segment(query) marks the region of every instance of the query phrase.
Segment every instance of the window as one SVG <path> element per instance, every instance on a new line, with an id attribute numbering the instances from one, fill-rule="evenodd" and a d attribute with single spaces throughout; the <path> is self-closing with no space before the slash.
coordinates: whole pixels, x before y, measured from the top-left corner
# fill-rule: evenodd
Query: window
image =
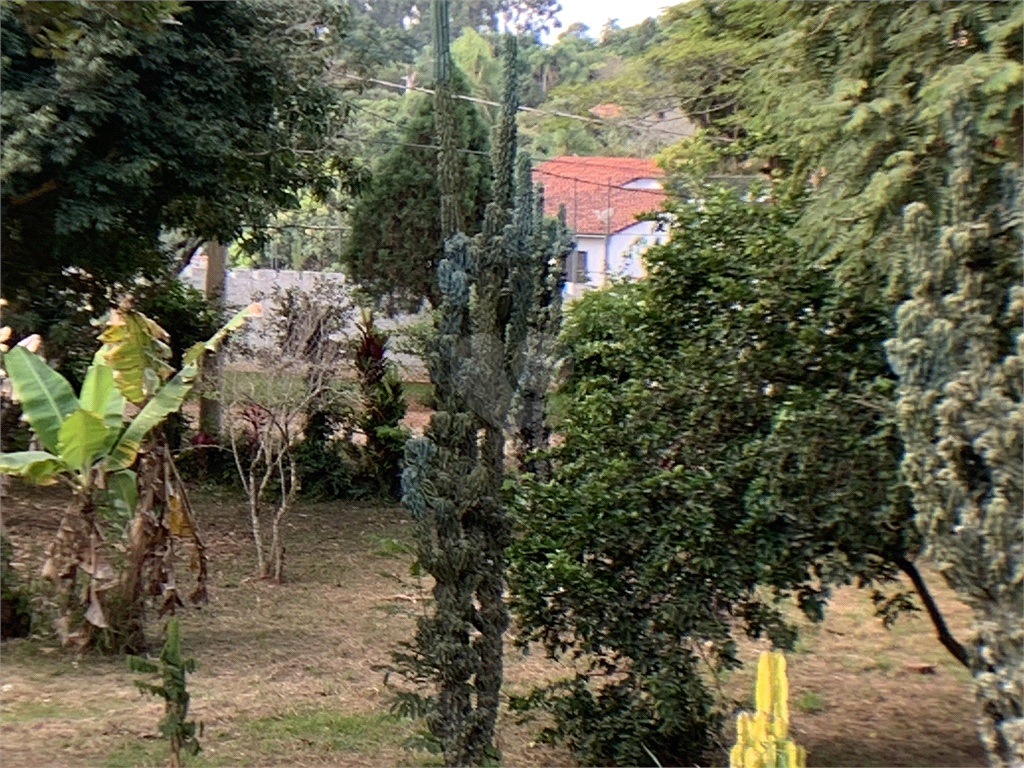
<path id="1" fill-rule="evenodd" d="M 566 257 L 563 267 L 566 283 L 582 284 L 587 282 L 587 252 L 579 251 L 575 251 Z"/>

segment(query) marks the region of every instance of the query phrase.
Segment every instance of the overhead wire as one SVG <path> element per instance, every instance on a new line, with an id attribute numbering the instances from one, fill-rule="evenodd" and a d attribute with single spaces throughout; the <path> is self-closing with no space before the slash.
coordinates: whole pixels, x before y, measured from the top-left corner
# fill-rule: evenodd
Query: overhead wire
<path id="1" fill-rule="evenodd" d="M 633 192 L 637 191 L 655 194 L 664 194 L 661 190 L 640 189 L 590 180 L 578 177 L 555 173 L 549 170 L 540 170 L 541 174 L 563 179 L 571 180 L 586 184 Z M 440 147 L 436 145 L 428 145 L 409 142 L 395 142 L 376 139 L 372 140 L 364 137 L 356 137 L 338 136 L 348 140 L 363 141 L 369 143 L 377 143 L 392 146 L 405 146 L 439 151 Z M 354 104 L 352 106 L 375 116 L 398 127 L 403 127 L 399 122 L 378 113 L 362 105 Z M 569 163 L 574 161 L 569 158 L 552 158 L 545 160 L 533 159 L 534 170 L 541 164 L 554 162 Z M 620 166 L 604 163 L 585 162 L 586 167 L 600 167 L 618 170 L 622 170 Z M 464 148 L 454 148 L 458 152 L 477 155 L 490 156 L 489 152 Z"/>
<path id="2" fill-rule="evenodd" d="M 623 127 L 622 124 L 613 123 L 608 119 L 593 118 L 561 111 L 541 109 L 519 105 L 517 109 L 519 111 L 577 120 L 612 127 Z M 346 73 L 340 73 L 341 77 L 352 80 L 372 83 L 401 90 L 405 92 L 410 90 L 433 95 L 435 90 L 418 86 L 414 86 Z M 502 107 L 502 103 L 461 94 L 451 94 L 454 98 L 490 106 Z M 658 132 L 685 138 L 693 134 L 671 131 L 660 127 Z M 625 127 L 635 130 L 641 130 L 625 123 Z"/>

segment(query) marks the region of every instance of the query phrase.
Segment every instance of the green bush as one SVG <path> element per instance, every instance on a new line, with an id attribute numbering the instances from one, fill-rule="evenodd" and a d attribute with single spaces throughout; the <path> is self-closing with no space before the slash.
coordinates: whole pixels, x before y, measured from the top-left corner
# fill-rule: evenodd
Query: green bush
<path id="1" fill-rule="evenodd" d="M 29 636 L 32 624 L 32 603 L 29 589 L 11 566 L 13 558 L 13 546 L 5 532 L 0 528 L 0 635 L 4 638 Z"/>
<path id="2" fill-rule="evenodd" d="M 310 415 L 306 426 L 304 440 L 296 447 L 295 454 L 301 485 L 301 495 L 311 498 L 327 500 L 347 498 L 353 494 L 353 478 L 355 469 L 351 460 L 342 449 L 340 440 L 332 439 L 336 428 L 332 413 L 318 409 Z"/>
<path id="3" fill-rule="evenodd" d="M 394 365 L 386 356 L 389 335 L 375 325 L 372 313 L 366 312 L 357 326 L 359 333 L 356 343 L 354 362 L 360 385 L 361 401 L 361 413 L 359 425 L 366 436 L 360 473 L 364 482 L 369 483 L 377 495 L 389 496 L 396 499 L 400 496 L 401 466 L 405 444 L 411 432 L 400 424 L 407 410 L 402 384 Z"/>
<path id="4" fill-rule="evenodd" d="M 702 205 L 675 207 L 670 242 L 646 252 L 649 277 L 588 294 L 570 307 L 563 336 L 572 372 L 559 391 L 561 446 L 551 452 L 554 470 L 551 483 L 522 482 L 515 501 L 520 535 L 511 550 L 510 584 L 522 642 L 540 641 L 550 655 L 579 654 L 584 665 L 575 679 L 529 696 L 520 706 L 545 704 L 556 718 L 549 736 L 566 738 L 587 764 L 696 764 L 715 740 L 731 702 L 715 700 L 711 678 L 738 665 L 734 633 L 769 636 L 779 648 L 790 648 L 795 636 L 774 601 L 794 594 L 809 617 L 820 618 L 832 583 L 886 581 L 897 572 L 895 560 L 912 552 L 916 542 L 898 469 L 900 447 L 890 416 L 892 384 L 880 344 L 889 331 L 884 312 L 836 289 L 829 273 L 812 263 L 789 233 L 800 203 L 748 204 L 729 192 L 708 193 Z"/>

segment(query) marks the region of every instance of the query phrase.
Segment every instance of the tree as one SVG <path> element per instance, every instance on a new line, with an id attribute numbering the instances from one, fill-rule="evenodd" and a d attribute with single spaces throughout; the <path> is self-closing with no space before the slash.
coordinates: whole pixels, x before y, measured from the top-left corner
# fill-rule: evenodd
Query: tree
<path id="1" fill-rule="evenodd" d="M 942 122 L 945 93 L 958 82 L 971 81 L 979 116 L 975 150 L 986 166 L 1021 162 L 1024 21 L 1020 7 L 1002 2 L 956 3 L 812 3 L 706 2 L 679 5 L 667 14 L 664 41 L 650 50 L 645 60 L 666 69 L 682 109 L 706 126 L 706 141 L 791 181 L 796 187 L 816 186 L 796 228 L 800 241 L 834 269 L 837 279 L 856 285 L 865 293 L 884 292 L 890 304 L 903 294 L 896 257 L 902 247 L 899 210 L 910 202 L 923 201 L 936 211 L 950 164 Z"/>
<path id="2" fill-rule="evenodd" d="M 901 449 L 891 407 L 892 382 L 881 345 L 891 329 L 879 309 L 837 286 L 790 234 L 803 202 L 779 199 L 757 205 L 724 190 L 705 193 L 702 206 L 673 206 L 669 243 L 647 250 L 648 278 L 586 295 L 570 307 L 563 336 L 572 372 L 557 394 L 563 443 L 548 454 L 553 468 L 550 482 L 523 484 L 516 507 L 521 535 L 512 546 L 509 579 L 521 643 L 539 640 L 553 657 L 569 654 L 583 667 L 576 677 L 535 693 L 519 706 L 544 703 L 556 718 L 549 736 L 566 738 L 587 764 L 696 764 L 715 742 L 731 703 L 715 697 L 710 680 L 737 665 L 735 633 L 766 634 L 782 649 L 796 638 L 775 602 L 792 595 L 809 618 L 820 619 L 833 585 L 854 582 L 873 587 L 879 608 L 889 621 L 908 604 L 906 593 L 885 585 L 912 565 L 919 547 L 906 490 L 898 470 Z"/>
<path id="3" fill-rule="evenodd" d="M 394 148 L 385 155 L 366 190 L 358 199 L 351 214 L 351 230 L 346 253 L 346 262 L 352 276 L 374 297 L 389 299 L 400 307 L 413 310 L 426 298 L 435 307 L 440 306 L 441 299 L 434 276 L 443 254 L 440 220 L 440 202 L 437 130 L 433 101 L 417 94 L 409 97 L 417 107 L 403 134 L 403 145 Z M 457 174 L 461 181 L 457 194 L 469 234 L 475 233 L 490 195 L 491 168 L 487 158 L 487 132 L 472 102 L 456 99 L 452 101 L 454 113 L 453 147 L 457 150 Z M 455 93 L 466 93 L 467 86 L 461 73 L 453 68 L 451 89 Z"/>
<path id="4" fill-rule="evenodd" d="M 161 280 L 177 258 L 187 258 L 199 243 L 212 237 L 228 243 L 244 224 L 259 224 L 279 208 L 295 207 L 300 189 L 322 196 L 347 174 L 348 157 L 327 140 L 344 121 L 343 103 L 323 79 L 326 54 L 345 37 L 346 17 L 332 4 L 311 2 L 284 4 L 255 2 L 182 4 L 173 17 L 166 13 L 169 3 L 18 3 L 5 4 L 2 11 L 4 101 L 3 130 L 4 151 L 0 185 L 2 207 L 3 295 L 10 303 L 10 315 L 31 313 L 39 331 L 64 318 L 81 327 L 95 308 L 116 304 L 122 294 L 138 288 L 138 279 Z M 177 230 L 179 250 L 161 245 L 160 233 Z M 58 45 L 47 45 L 59 29 Z"/>
<path id="5" fill-rule="evenodd" d="M 226 427 L 239 477 L 248 501 L 251 528 L 256 552 L 256 576 L 282 582 L 285 550 L 281 524 L 294 504 L 301 487 L 297 452 L 305 429 L 316 414 L 330 411 L 339 394 L 333 382 L 344 357 L 344 346 L 340 338 L 351 318 L 353 308 L 346 292 L 340 287 L 324 283 L 308 294 L 296 289 L 276 290 L 271 298 L 274 321 L 253 334 L 246 345 L 239 345 L 234 351 L 258 366 L 255 375 L 237 375 L 232 382 L 225 382 L 219 397 L 224 404 Z M 265 547 L 264 534 L 267 525 L 264 505 L 271 492 L 276 496 L 275 508 L 269 516 L 270 544 Z"/>
<path id="6" fill-rule="evenodd" d="M 1004 183 L 996 187 L 988 183 L 995 174 L 979 167 L 978 142 L 988 143 L 971 93 L 980 81 L 967 79 L 951 87 L 945 119 L 952 171 L 944 191 L 949 197 L 938 216 L 924 203 L 908 205 L 903 216 L 909 242 L 907 269 L 912 291 L 897 310 L 897 329 L 887 344 L 888 359 L 899 377 L 897 408 L 905 450 L 902 466 L 913 495 L 917 523 L 928 551 L 951 587 L 973 610 L 975 622 L 970 654 L 980 708 L 978 730 L 992 766 L 1019 765 L 1024 758 L 1024 632 L 1021 625 L 1021 606 L 1024 601 L 1024 524 L 1019 513 L 1024 503 L 1022 373 L 1024 291 L 1021 287 L 1021 177 L 1019 167 L 1009 163 L 997 169 Z"/>

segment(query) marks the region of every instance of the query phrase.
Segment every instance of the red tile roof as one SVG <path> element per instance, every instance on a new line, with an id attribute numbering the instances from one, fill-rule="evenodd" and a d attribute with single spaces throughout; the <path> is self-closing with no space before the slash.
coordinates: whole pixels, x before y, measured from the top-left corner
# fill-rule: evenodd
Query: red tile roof
<path id="1" fill-rule="evenodd" d="M 621 109 L 618 104 L 612 103 L 601 103 L 589 109 L 590 113 L 603 118 L 613 118 L 621 116 Z"/>
<path id="2" fill-rule="evenodd" d="M 625 184 L 641 179 L 659 179 L 664 174 L 653 160 L 637 158 L 560 156 L 540 163 L 533 169 L 533 181 L 545 185 L 545 214 L 556 216 L 560 204 L 565 204 L 568 224 L 579 234 L 599 234 L 614 233 L 635 223 L 637 214 L 660 209 L 666 194 L 660 189 L 621 189 Z"/>

